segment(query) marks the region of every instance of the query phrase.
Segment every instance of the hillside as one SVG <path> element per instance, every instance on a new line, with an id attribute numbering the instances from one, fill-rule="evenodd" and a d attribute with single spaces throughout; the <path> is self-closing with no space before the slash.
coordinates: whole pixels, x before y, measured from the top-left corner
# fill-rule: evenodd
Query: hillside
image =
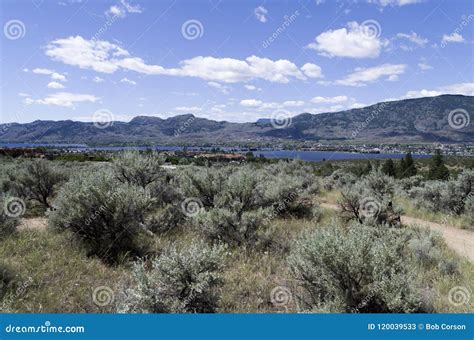
<path id="1" fill-rule="evenodd" d="M 263 142 L 282 140 L 305 140 L 331 142 L 426 142 L 463 143 L 474 142 L 474 126 L 469 117 L 474 111 L 474 97 L 458 95 L 442 95 L 435 97 L 420 98 L 380 103 L 362 108 L 336 112 L 317 114 L 303 113 L 293 118 L 291 123 L 287 128 L 279 129 L 274 128 L 268 119 L 261 119 L 254 123 L 233 123 L 222 121 L 215 121 L 196 117 L 190 114 L 177 116 L 166 119 L 140 116 L 133 119 L 129 122 L 115 122 L 106 128 L 100 129 L 89 123 L 70 121 L 36 121 L 25 124 L 0 124 L 0 143 L 77 143 L 92 144 L 133 143 L 156 144 L 165 143 L 170 144 L 195 143 Z M 462 114 L 457 118 L 464 118 L 462 128 L 456 129 L 448 121 L 449 113 L 457 109 L 464 109 L 468 114 Z"/>

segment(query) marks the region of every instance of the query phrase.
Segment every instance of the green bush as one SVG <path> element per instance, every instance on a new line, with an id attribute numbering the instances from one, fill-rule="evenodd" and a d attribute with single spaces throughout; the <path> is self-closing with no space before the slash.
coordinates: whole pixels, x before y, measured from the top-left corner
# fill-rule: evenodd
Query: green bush
<path id="1" fill-rule="evenodd" d="M 421 283 L 416 265 L 406 247 L 407 235 L 400 229 L 390 229 L 357 225 L 345 229 L 337 225 L 319 229 L 299 239 L 293 247 L 289 260 L 291 271 L 303 288 L 303 292 L 299 296 L 301 309 L 309 311 L 378 313 L 382 312 L 405 313 L 430 311 L 429 303 L 420 296 Z"/>
<path id="2" fill-rule="evenodd" d="M 8 172 L 8 179 L 3 184 L 3 190 L 6 191 L 11 192 L 12 195 L 36 202 L 40 204 L 47 209 L 51 208 L 51 200 L 55 195 L 59 187 L 66 179 L 66 175 L 52 166 L 50 161 L 39 159 L 41 160 L 31 160 L 17 169 L 12 170 Z"/>
<path id="3" fill-rule="evenodd" d="M 213 246 L 212 248 L 201 242 L 196 242 L 189 246 L 179 248 L 175 246 L 169 248 L 161 255 L 148 261 L 141 261 L 135 264 L 133 270 L 133 277 L 135 284 L 132 288 L 126 290 L 119 310 L 123 312 L 146 313 L 211 313 L 216 311 L 219 300 L 219 288 L 222 284 L 221 273 L 224 264 L 225 254 L 225 248 L 221 246 Z"/>
<path id="4" fill-rule="evenodd" d="M 87 247 L 89 255 L 96 255 L 108 262 L 115 262 L 123 255 L 128 254 L 140 256 L 143 250 L 143 246 L 140 241 L 140 235 L 143 230 L 144 216 L 150 208 L 152 201 L 148 191 L 136 186 L 118 182 L 110 172 L 104 171 L 97 173 L 87 173 L 76 177 L 62 187 L 55 204 L 56 210 L 50 215 L 50 225 L 54 228 L 61 230 L 69 230 Z"/>
<path id="5" fill-rule="evenodd" d="M 19 208 L 12 207 L 11 204 L 7 206 L 11 198 L 8 196 L 4 196 L 0 195 L 0 240 L 14 233 L 18 224 L 18 220 L 16 217 L 7 215 L 6 211 L 12 209 L 14 210 Z M 12 212 L 18 212 L 17 210 Z"/>
<path id="6" fill-rule="evenodd" d="M 152 183 L 157 181 L 164 176 L 164 169 L 161 168 L 164 163 L 164 158 L 153 152 L 141 154 L 138 152 L 126 151 L 123 152 L 113 160 L 114 168 L 117 177 L 120 182 L 136 185 L 145 188 Z"/>

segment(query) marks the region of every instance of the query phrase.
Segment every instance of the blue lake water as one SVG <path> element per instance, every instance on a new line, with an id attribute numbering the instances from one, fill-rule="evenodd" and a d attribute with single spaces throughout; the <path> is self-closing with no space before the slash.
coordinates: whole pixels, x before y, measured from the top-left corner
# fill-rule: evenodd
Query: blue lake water
<path id="1" fill-rule="evenodd" d="M 261 149 L 252 152 L 257 156 L 262 155 L 268 158 L 279 158 L 300 159 L 304 161 L 318 162 L 325 160 L 340 160 L 363 159 L 403 158 L 406 153 L 357 153 L 334 151 L 312 151 L 290 150 L 277 150 Z M 180 151 L 184 148 L 180 146 L 117 146 L 91 147 L 81 144 L 39 144 L 17 143 L 0 143 L 0 147 L 6 148 L 37 147 L 46 147 L 63 148 L 74 151 L 108 151 L 131 150 L 144 150 L 151 149 L 165 151 Z M 220 148 L 225 151 L 232 151 L 245 153 L 249 150 L 240 150 L 228 148 Z M 192 147 L 187 147 L 187 150 L 209 150 L 212 148 Z M 423 154 L 413 154 L 413 158 L 426 158 L 432 156 Z"/>

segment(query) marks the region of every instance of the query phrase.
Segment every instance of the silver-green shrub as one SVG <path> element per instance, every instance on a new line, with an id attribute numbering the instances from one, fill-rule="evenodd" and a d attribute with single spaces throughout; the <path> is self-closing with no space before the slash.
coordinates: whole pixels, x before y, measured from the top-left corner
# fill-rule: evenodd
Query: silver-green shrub
<path id="1" fill-rule="evenodd" d="M 211 248 L 202 242 L 196 242 L 188 246 L 177 247 L 173 246 L 165 250 L 163 254 L 150 260 L 137 262 L 133 268 L 134 286 L 126 290 L 120 308 L 120 312 L 145 313 L 211 313 L 217 310 L 219 299 L 219 288 L 222 283 L 221 275 L 225 260 L 225 247 L 216 245 Z"/>
<path id="2" fill-rule="evenodd" d="M 55 202 L 55 209 L 50 216 L 49 223 L 53 228 L 61 230 L 70 230 L 76 238 L 84 244 L 90 255 L 95 255 L 109 262 L 116 262 L 119 257 L 127 254 L 141 256 L 143 251 L 139 236 L 143 230 L 144 216 L 150 208 L 152 200 L 147 190 L 137 186 L 131 185 L 117 181 L 113 173 L 106 171 L 95 173 L 87 173 L 77 176 L 63 186 Z"/>
<path id="3" fill-rule="evenodd" d="M 422 285 L 416 263 L 406 246 L 409 236 L 401 229 L 375 227 L 356 224 L 345 229 L 338 225 L 332 225 L 325 228 L 321 228 L 300 238 L 293 246 L 289 261 L 291 272 L 303 290 L 298 296 L 301 310 L 317 312 L 344 312 L 353 313 L 364 312 L 405 313 L 430 311 L 430 302 L 424 300 L 420 291 Z"/>
<path id="4" fill-rule="evenodd" d="M 144 188 L 162 178 L 164 174 L 164 169 L 161 168 L 164 163 L 164 158 L 154 152 L 140 154 L 139 152 L 129 151 L 123 152 L 114 159 L 114 169 L 117 177 L 120 182 L 136 185 Z"/>
<path id="5" fill-rule="evenodd" d="M 18 219 L 14 216 L 8 216 L 7 211 L 8 207 L 6 206 L 10 197 L 6 196 L 0 195 L 0 240 L 14 233 L 18 224 Z"/>

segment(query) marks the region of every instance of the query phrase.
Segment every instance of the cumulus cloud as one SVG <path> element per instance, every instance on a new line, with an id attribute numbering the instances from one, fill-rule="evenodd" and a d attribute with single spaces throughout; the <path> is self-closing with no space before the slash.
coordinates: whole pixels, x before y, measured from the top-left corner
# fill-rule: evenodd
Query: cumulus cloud
<path id="1" fill-rule="evenodd" d="M 305 63 L 301 68 L 301 69 L 306 76 L 310 78 L 322 78 L 323 76 L 321 67 L 315 64 L 309 63 Z"/>
<path id="2" fill-rule="evenodd" d="M 93 78 L 93 80 L 94 82 L 99 83 L 104 82 L 104 79 L 100 77 L 96 76 Z"/>
<path id="3" fill-rule="evenodd" d="M 53 81 L 47 84 L 48 89 L 49 88 L 54 89 L 62 89 L 65 87 L 62 84 L 54 81 Z"/>
<path id="4" fill-rule="evenodd" d="M 423 1 L 424 0 L 367 0 L 368 4 L 369 3 L 375 4 L 382 7 L 391 6 L 403 6 L 411 4 L 419 3 Z"/>
<path id="5" fill-rule="evenodd" d="M 66 76 L 57 72 L 56 71 L 44 68 L 36 68 L 31 71 L 36 74 L 47 75 L 51 76 L 51 79 L 54 80 L 65 82 L 66 80 Z"/>
<path id="6" fill-rule="evenodd" d="M 379 56 L 381 50 L 385 43 L 376 35 L 374 35 L 368 31 L 368 27 L 364 25 L 360 25 L 356 22 L 349 22 L 346 28 L 331 30 L 322 33 L 315 38 L 315 41 L 305 47 L 318 51 L 321 55 L 329 57 L 367 58 L 375 58 Z"/>
<path id="7" fill-rule="evenodd" d="M 240 101 L 240 105 L 244 107 L 252 109 L 256 109 L 260 111 L 270 110 L 274 110 L 278 109 L 296 107 L 301 107 L 305 105 L 305 102 L 303 101 L 290 100 L 279 103 L 277 102 L 264 102 L 260 100 L 254 99 L 245 99 Z"/>
<path id="8" fill-rule="evenodd" d="M 203 111 L 201 107 L 194 106 L 190 107 L 186 106 L 180 106 L 182 107 L 177 107 L 176 106 L 175 111 L 179 112 L 183 112 L 190 113 Z"/>
<path id="9" fill-rule="evenodd" d="M 58 93 L 52 94 L 43 99 L 32 100 L 31 98 L 27 98 L 26 104 L 31 104 L 36 103 L 38 104 L 49 105 L 67 107 L 73 108 L 75 103 L 84 102 L 95 102 L 100 99 L 94 95 L 84 94 L 77 94 L 65 92 L 60 92 Z"/>
<path id="10" fill-rule="evenodd" d="M 448 35 L 444 34 L 441 41 L 443 44 L 452 43 L 460 43 L 465 42 L 465 40 L 463 36 L 461 34 L 457 33 L 453 33 Z"/>
<path id="11" fill-rule="evenodd" d="M 385 76 L 386 80 L 393 81 L 398 80 L 398 76 L 404 73 L 406 68 L 406 64 L 384 64 L 369 68 L 356 68 L 353 73 L 349 74 L 344 78 L 336 81 L 336 84 L 350 86 L 363 86 L 367 83 L 373 82 Z"/>
<path id="12" fill-rule="evenodd" d="M 268 10 L 262 6 L 260 6 L 256 8 L 255 7 L 254 12 L 255 18 L 262 23 L 263 23 L 267 22 L 267 18 Z"/>
<path id="13" fill-rule="evenodd" d="M 213 81 L 209 82 L 208 81 L 207 85 L 219 91 L 224 94 L 229 94 L 229 90 L 228 86 L 226 86 L 216 82 L 211 82 Z"/>
<path id="14" fill-rule="evenodd" d="M 424 62 L 420 62 L 419 64 L 418 62 L 418 67 L 421 69 L 419 70 L 426 71 L 434 68 L 430 65 Z"/>
<path id="15" fill-rule="evenodd" d="M 469 96 L 474 96 L 474 83 L 457 83 L 452 85 L 441 86 L 431 90 L 426 89 L 409 91 L 401 99 L 411 98 L 426 97 L 436 96 L 444 94 L 457 94 Z"/>
<path id="16" fill-rule="evenodd" d="M 182 61 L 178 68 L 165 68 L 159 65 L 146 64 L 141 58 L 131 56 L 129 52 L 117 45 L 107 41 L 87 40 L 79 36 L 51 41 L 46 47 L 46 55 L 57 61 L 84 69 L 90 69 L 104 73 L 113 73 L 120 69 L 151 75 L 183 76 L 200 78 L 209 81 L 229 83 L 247 82 L 253 79 L 263 79 L 271 82 L 286 83 L 293 79 L 306 80 L 304 73 L 293 63 L 286 59 L 274 60 L 255 56 L 251 56 L 243 60 L 228 58 L 220 58 L 199 56 Z M 307 66 L 310 70 L 314 74 L 315 66 Z"/>
<path id="17" fill-rule="evenodd" d="M 253 85 L 246 85 L 248 84 L 244 85 L 244 86 L 247 90 L 254 91 L 262 91 L 262 89 Z"/>
<path id="18" fill-rule="evenodd" d="M 123 78 L 119 81 L 122 83 L 126 83 L 131 85 L 135 85 L 138 84 L 134 81 L 127 78 Z"/>
<path id="19" fill-rule="evenodd" d="M 397 39 L 400 39 L 405 40 L 411 43 L 412 43 L 412 46 L 403 44 L 399 47 L 401 48 L 408 51 L 413 50 L 413 45 L 417 47 L 419 47 L 423 48 L 428 43 L 428 39 L 422 37 L 416 33 L 414 32 L 409 33 L 411 34 L 402 33 L 398 33 L 396 36 Z"/>

